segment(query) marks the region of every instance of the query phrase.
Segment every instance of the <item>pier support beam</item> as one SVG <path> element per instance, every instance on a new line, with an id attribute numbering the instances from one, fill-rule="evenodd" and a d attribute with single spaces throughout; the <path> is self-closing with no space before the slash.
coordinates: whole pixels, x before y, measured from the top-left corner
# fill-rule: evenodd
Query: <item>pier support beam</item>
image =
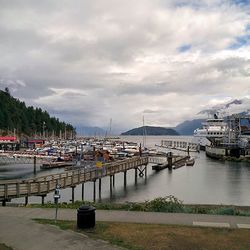
<path id="1" fill-rule="evenodd" d="M 99 178 L 99 199 L 101 199 L 101 180 L 103 179 Z"/>
<path id="2" fill-rule="evenodd" d="M 128 186 L 127 185 L 127 171 L 124 171 L 124 187 Z"/>
<path id="3" fill-rule="evenodd" d="M 72 188 L 72 199 L 71 200 L 73 205 L 75 198 L 74 200 L 74 195 L 75 193 L 74 192 L 75 186 L 70 187 Z"/>
<path id="4" fill-rule="evenodd" d="M 41 204 L 44 205 L 44 199 L 46 196 L 47 195 L 42 195 L 41 197 L 42 199 Z"/>
<path id="5" fill-rule="evenodd" d="M 96 200 L 96 180 L 94 180 L 93 183 L 93 201 L 95 204 Z"/>
<path id="6" fill-rule="evenodd" d="M 36 173 L 36 156 L 34 156 L 34 168 L 33 171 L 35 175 Z"/>
<path id="7" fill-rule="evenodd" d="M 138 177 L 137 171 L 138 173 L 138 168 L 135 168 L 135 183 L 137 186 L 137 175 Z"/>
<path id="8" fill-rule="evenodd" d="M 115 173 L 113 176 L 113 188 L 115 185 Z"/>
<path id="9" fill-rule="evenodd" d="M 26 196 L 25 199 L 25 206 L 29 205 L 28 204 L 28 196 Z"/>
<path id="10" fill-rule="evenodd" d="M 82 183 L 82 202 L 84 199 L 84 183 Z"/>
<path id="11" fill-rule="evenodd" d="M 6 205 L 6 200 L 3 200 L 2 202 L 2 206 L 5 207 Z"/>
<path id="12" fill-rule="evenodd" d="M 172 164 L 173 166 L 172 162 L 173 158 L 172 159 L 172 154 L 171 151 L 167 157 L 168 167 L 169 170 L 172 170 Z"/>
<path id="13" fill-rule="evenodd" d="M 110 175 L 110 195 L 112 195 L 112 175 Z"/>
<path id="14" fill-rule="evenodd" d="M 144 167 L 142 166 L 138 168 L 139 172 L 139 177 L 143 177 L 145 174 L 145 178 L 146 178 L 147 172 L 147 165 L 144 165 Z"/>

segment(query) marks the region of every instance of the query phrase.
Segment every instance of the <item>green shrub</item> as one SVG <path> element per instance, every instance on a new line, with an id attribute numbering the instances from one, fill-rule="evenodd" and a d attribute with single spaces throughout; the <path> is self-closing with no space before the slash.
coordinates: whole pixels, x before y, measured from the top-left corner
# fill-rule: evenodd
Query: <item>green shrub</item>
<path id="1" fill-rule="evenodd" d="M 194 206 L 193 213 L 202 214 L 209 214 L 210 213 L 210 209 L 205 207 L 200 206 L 196 206 L 195 208 Z"/>
<path id="2" fill-rule="evenodd" d="M 154 200 L 150 201 L 146 201 L 146 204 L 147 210 L 151 211 L 160 212 L 182 212 L 184 211 L 184 207 L 182 203 L 183 202 L 179 200 L 175 197 L 171 195 L 170 196 L 155 198 Z"/>
<path id="3" fill-rule="evenodd" d="M 220 208 L 219 208 L 215 210 L 215 214 L 224 215 L 234 215 L 238 214 L 237 210 L 233 207 L 222 207 Z"/>

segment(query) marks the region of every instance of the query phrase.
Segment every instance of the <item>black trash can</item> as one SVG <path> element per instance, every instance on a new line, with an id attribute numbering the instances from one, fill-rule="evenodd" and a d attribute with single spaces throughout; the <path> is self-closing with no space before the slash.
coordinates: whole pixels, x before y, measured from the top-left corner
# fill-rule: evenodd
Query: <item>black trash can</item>
<path id="1" fill-rule="evenodd" d="M 96 209 L 94 207 L 86 205 L 82 205 L 78 210 L 77 208 L 77 227 L 80 228 L 91 228 L 95 227 L 95 211 Z"/>

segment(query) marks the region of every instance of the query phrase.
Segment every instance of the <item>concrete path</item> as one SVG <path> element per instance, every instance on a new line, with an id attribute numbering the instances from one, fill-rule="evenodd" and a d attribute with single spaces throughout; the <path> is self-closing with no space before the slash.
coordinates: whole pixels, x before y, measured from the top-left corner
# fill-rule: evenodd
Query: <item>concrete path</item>
<path id="1" fill-rule="evenodd" d="M 33 218 L 39 218 L 54 219 L 55 215 L 55 209 L 12 207 L 0 207 L 0 242 L 19 250 L 40 249 L 96 249 L 120 249 L 120 248 L 112 246 L 105 242 L 91 239 L 75 232 L 61 230 L 54 226 L 48 225 L 42 225 L 30 220 Z M 170 224 L 217 227 L 236 228 L 250 228 L 250 217 L 236 216 L 226 216 L 212 215 L 192 214 L 170 213 L 136 212 L 120 211 L 112 211 L 96 210 L 96 221 L 103 221 L 124 222 L 143 223 Z M 59 209 L 58 214 L 58 219 L 62 220 L 76 220 L 77 210 L 71 209 Z"/>
<path id="2" fill-rule="evenodd" d="M 64 249 L 69 250 L 118 250 L 123 248 L 113 246 L 106 242 L 101 240 L 94 240 L 82 234 L 78 233 L 68 230 L 62 230 L 55 226 L 51 225 L 43 225 L 31 220 L 31 218 L 46 217 L 46 214 L 53 214 L 52 211 L 45 211 L 44 216 L 38 216 L 37 212 L 35 211 L 16 208 L 10 208 L 4 209 L 0 208 L 0 243 L 3 243 L 15 250 L 45 250 L 47 249 L 60 250 Z M 54 218 L 52 216 L 48 218 Z"/>
<path id="3" fill-rule="evenodd" d="M 240 216 L 213 215 L 199 214 L 170 213 L 142 212 L 122 211 L 108 210 L 96 210 L 96 220 L 99 221 L 127 222 L 142 223 L 165 224 L 191 225 L 206 226 L 205 223 L 208 223 L 207 226 L 215 226 L 218 224 L 225 225 L 225 227 L 235 228 L 239 228 L 239 225 L 245 225 L 250 227 L 250 217 Z M 0 216 L 16 216 L 24 218 L 34 218 L 55 219 L 55 208 L 36 208 L 14 207 L 0 207 Z M 58 209 L 58 220 L 76 220 L 77 213 L 77 209 Z"/>

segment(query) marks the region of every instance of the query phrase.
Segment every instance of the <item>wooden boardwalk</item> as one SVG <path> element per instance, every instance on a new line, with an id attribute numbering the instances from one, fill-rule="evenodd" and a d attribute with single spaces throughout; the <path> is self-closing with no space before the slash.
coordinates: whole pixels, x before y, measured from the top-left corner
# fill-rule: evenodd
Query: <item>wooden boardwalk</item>
<path id="1" fill-rule="evenodd" d="M 24 180 L 18 180 L 0 181 L 0 201 L 3 201 L 3 205 L 7 201 L 9 201 L 14 198 L 33 196 L 40 196 L 44 197 L 47 194 L 54 191 L 56 189 L 56 185 L 59 184 L 61 188 L 74 187 L 79 184 L 91 181 L 95 182 L 98 178 L 100 183 L 102 178 L 106 176 L 113 176 L 117 173 L 124 172 L 124 184 L 125 186 L 126 175 L 126 171 L 132 169 L 136 169 L 136 179 L 137 177 L 137 171 L 140 166 L 146 166 L 148 163 L 148 157 L 132 157 L 132 158 L 121 160 L 115 162 L 109 163 L 104 164 L 102 168 L 97 168 L 90 170 L 81 169 L 64 172 L 65 173 L 56 174 Z"/>

